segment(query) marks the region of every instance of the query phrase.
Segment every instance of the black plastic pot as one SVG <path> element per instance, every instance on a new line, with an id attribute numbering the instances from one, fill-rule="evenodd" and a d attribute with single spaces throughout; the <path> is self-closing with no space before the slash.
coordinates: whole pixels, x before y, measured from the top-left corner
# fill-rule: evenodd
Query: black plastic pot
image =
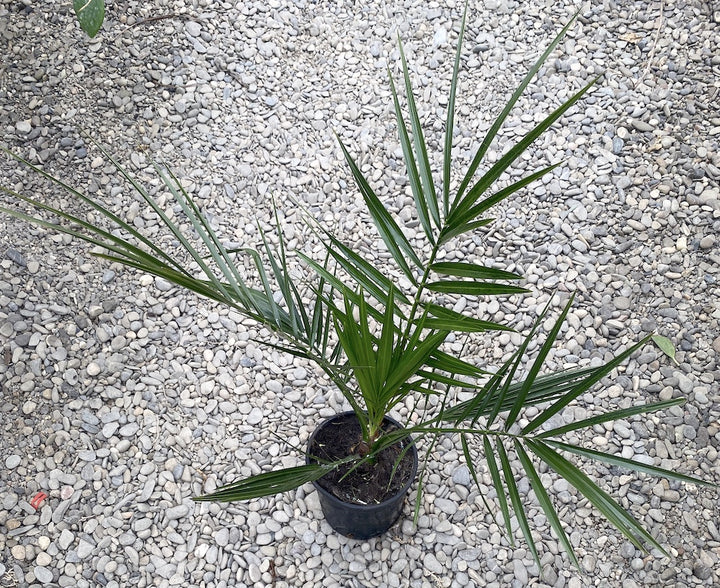
<path id="1" fill-rule="evenodd" d="M 412 473 L 404 486 L 393 495 L 378 504 L 356 504 L 343 501 L 332 494 L 316 482 L 313 483 L 318 492 L 320 502 L 325 518 L 332 528 L 339 533 L 351 538 L 363 540 L 380 535 L 389 529 L 399 517 L 402 511 L 405 498 L 416 476 L 418 467 L 418 455 L 416 446 L 413 442 L 408 450 L 412 458 Z M 308 442 L 308 448 L 313 447 L 313 443 L 319 432 L 338 421 L 355 414 L 351 410 L 334 416 L 322 422 L 313 433 Z M 385 417 L 384 422 L 393 425 L 402 430 L 401 424 L 389 417 Z M 306 463 L 311 463 L 310 457 L 306 455 Z"/>

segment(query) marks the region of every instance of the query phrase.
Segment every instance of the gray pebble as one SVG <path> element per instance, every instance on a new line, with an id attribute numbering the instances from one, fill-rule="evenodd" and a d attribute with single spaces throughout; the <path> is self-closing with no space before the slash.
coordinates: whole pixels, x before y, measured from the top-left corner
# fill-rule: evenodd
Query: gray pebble
<path id="1" fill-rule="evenodd" d="M 133 422 L 121 427 L 119 431 L 120 435 L 126 437 L 130 437 L 135 435 L 139 431 L 140 427 L 136 422 Z"/>
<path id="2" fill-rule="evenodd" d="M 257 544 L 262 546 L 269 545 L 273 542 L 274 538 L 272 533 L 262 533 L 257 535 L 256 540 Z"/>
<path id="3" fill-rule="evenodd" d="M 115 422 L 110 422 L 102 427 L 102 435 L 107 439 L 111 438 L 119 428 L 119 423 Z"/>
<path id="4" fill-rule="evenodd" d="M 263 412 L 260 408 L 256 407 L 251 410 L 251 411 L 248 415 L 246 420 L 249 425 L 256 425 L 263 421 Z"/>
<path id="5" fill-rule="evenodd" d="M 183 518 L 187 515 L 189 511 L 189 507 L 184 504 L 180 504 L 166 510 L 165 514 L 168 520 L 175 520 Z"/>
<path id="6" fill-rule="evenodd" d="M 47 584 L 53 581 L 53 573 L 47 567 L 38 565 L 33 568 L 33 572 L 36 578 L 39 582 L 43 584 Z"/>
<path id="7" fill-rule="evenodd" d="M 715 244 L 715 237 L 711 235 L 702 238 L 699 243 L 700 248 L 705 250 L 713 248 Z"/>
<path id="8" fill-rule="evenodd" d="M 262 573 L 258 565 L 254 564 L 251 564 L 248 569 L 248 575 L 250 579 L 253 583 L 257 583 L 261 581 L 262 577 Z"/>
<path id="9" fill-rule="evenodd" d="M 423 559 L 423 567 L 430 572 L 438 575 L 443 573 L 443 567 L 436 557 L 433 553 L 427 553 Z"/>
<path id="10" fill-rule="evenodd" d="M 5 257 L 10 260 L 17 265 L 21 267 L 26 267 L 26 261 L 20 252 L 13 248 L 8 248 L 5 252 Z"/>
<path id="11" fill-rule="evenodd" d="M 694 385 L 692 380 L 688 376 L 683 373 L 679 372 L 675 372 L 675 376 L 678 382 L 678 386 L 680 390 L 683 394 L 687 394 L 692 392 Z"/>
<path id="12" fill-rule="evenodd" d="M 83 539 L 81 539 L 78 544 L 77 551 L 76 549 L 77 557 L 81 560 L 86 558 L 92 553 L 95 548 L 92 544 Z"/>
<path id="13" fill-rule="evenodd" d="M 653 126 L 641 120 L 632 120 L 631 123 L 633 127 L 637 130 L 641 132 L 650 132 L 654 130 Z"/>
<path id="14" fill-rule="evenodd" d="M 119 335 L 112 339 L 111 344 L 111 349 L 114 351 L 119 351 L 125 347 L 127 343 L 126 337 Z"/>
<path id="15" fill-rule="evenodd" d="M 527 570 L 525 566 L 521 560 L 515 559 L 513 562 L 513 569 L 515 578 L 519 581 L 522 586 L 526 586 L 528 584 L 529 578 Z"/>
<path id="16" fill-rule="evenodd" d="M 196 21 L 190 20 L 185 23 L 185 29 L 191 37 L 198 37 L 202 31 L 201 24 Z"/>
<path id="17" fill-rule="evenodd" d="M 615 307 L 619 310 L 625 310 L 629 309 L 631 305 L 631 301 L 628 297 L 620 296 L 616 296 L 613 301 Z"/>
<path id="18" fill-rule="evenodd" d="M 712 576 L 712 570 L 707 566 L 703 564 L 698 562 L 693 568 L 693 575 L 698 578 L 702 580 L 709 580 Z"/>
<path id="19" fill-rule="evenodd" d="M 230 414 L 235 413 L 237 409 L 236 404 L 232 402 L 228 401 L 221 401 L 218 406 L 223 413 Z"/>
<path id="20" fill-rule="evenodd" d="M 91 362 L 87 367 L 86 370 L 89 376 L 93 377 L 99 375 L 101 372 L 101 368 L 99 364 L 95 362 Z"/>
<path id="21" fill-rule="evenodd" d="M 218 546 L 223 547 L 227 546 L 229 542 L 229 530 L 226 528 L 222 528 L 214 535 L 214 539 Z"/>
<path id="22" fill-rule="evenodd" d="M 18 495 L 14 492 L 6 492 L 2 499 L 2 506 L 4 510 L 9 511 L 13 509 L 17 504 L 19 499 Z"/>
<path id="23" fill-rule="evenodd" d="M 626 559 L 630 559 L 635 556 L 636 551 L 635 547 L 630 542 L 626 541 L 622 543 L 622 544 L 618 550 L 620 556 Z"/>
<path id="24" fill-rule="evenodd" d="M 5 463 L 5 467 L 11 470 L 15 468 L 20 464 L 22 460 L 20 456 L 16 454 L 11 454 L 6 458 Z"/>
<path id="25" fill-rule="evenodd" d="M 146 502 L 151 496 L 154 490 L 156 484 L 155 480 L 151 478 L 146 481 L 143 487 L 143 489 L 138 499 L 139 502 Z"/>
<path id="26" fill-rule="evenodd" d="M 449 515 L 454 514 L 457 510 L 457 504 L 453 501 L 447 499 L 441 498 L 435 498 L 434 504 L 439 510 Z"/>
<path id="27" fill-rule="evenodd" d="M 453 482 L 464 486 L 469 487 L 473 484 L 473 480 L 470 472 L 466 464 L 462 464 L 453 471 L 452 478 Z"/>
<path id="28" fill-rule="evenodd" d="M 16 129 L 19 133 L 26 134 L 31 132 L 32 128 L 30 121 L 26 120 L 21 120 L 23 121 L 18 121 L 15 126 L 16 126 Z"/>
<path id="29" fill-rule="evenodd" d="M 71 531 L 67 529 L 62 529 L 60 536 L 57 541 L 58 547 L 63 551 L 67 550 L 74 541 L 74 535 Z"/>

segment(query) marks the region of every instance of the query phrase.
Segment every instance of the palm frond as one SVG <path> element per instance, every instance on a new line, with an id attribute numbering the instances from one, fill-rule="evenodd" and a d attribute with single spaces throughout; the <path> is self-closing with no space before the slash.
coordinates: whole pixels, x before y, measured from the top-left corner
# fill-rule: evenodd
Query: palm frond
<path id="1" fill-rule="evenodd" d="M 402 44 L 398 36 L 398 43 L 405 86 L 406 96 L 412 131 L 412 135 L 420 181 L 420 189 L 419 194 L 423 198 L 422 208 L 428 210 L 436 227 L 441 227 L 441 221 L 437 195 L 433 179 L 426 146 L 410 79 L 409 72 Z M 428 237 L 431 243 L 436 241 L 431 228 Z"/>
<path id="2" fill-rule="evenodd" d="M 443 158 L 443 181 L 442 190 L 443 214 L 447 218 L 449 212 L 450 196 L 450 181 L 452 162 L 452 151 L 454 128 L 455 108 L 458 78 L 460 66 L 461 53 L 464 37 L 468 7 L 466 1 L 460 27 L 458 40 L 454 62 L 447 108 L 444 145 Z"/>
<path id="3" fill-rule="evenodd" d="M 520 84 L 515 90 L 486 134 L 467 171 L 459 187 L 456 198 L 453 204 L 453 208 L 463 196 L 487 151 L 497 135 L 504 122 L 518 100 L 551 53 L 564 37 L 578 15 L 579 10 L 556 36 L 547 48 L 530 69 Z"/>
<path id="4" fill-rule="evenodd" d="M 290 491 L 306 483 L 317 480 L 342 465 L 356 460 L 355 455 L 332 463 L 325 464 L 317 463 L 293 467 L 262 473 L 221 487 L 212 493 L 193 498 L 194 501 L 201 502 L 213 501 L 226 502 L 252 499 Z"/>
<path id="5" fill-rule="evenodd" d="M 416 278 L 405 257 L 406 254 L 417 268 L 421 268 L 423 264 L 420 260 L 402 231 L 372 189 L 342 141 L 338 138 L 339 143 L 352 174 L 365 201 L 375 225 L 392 256 L 395 261 L 412 283 L 417 284 Z"/>
<path id="6" fill-rule="evenodd" d="M 619 530 L 637 547 L 643 551 L 647 551 L 643 541 L 650 544 L 666 556 L 667 553 L 653 536 L 648 533 L 642 525 L 619 505 L 604 491 L 576 466 L 550 448 L 546 442 L 535 440 L 526 440 L 527 445 L 533 453 L 573 486 L 586 498 Z"/>

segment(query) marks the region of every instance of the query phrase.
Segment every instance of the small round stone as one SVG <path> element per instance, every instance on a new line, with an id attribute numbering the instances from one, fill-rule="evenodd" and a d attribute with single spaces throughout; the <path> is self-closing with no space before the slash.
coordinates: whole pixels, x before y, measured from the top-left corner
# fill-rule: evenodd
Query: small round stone
<path id="1" fill-rule="evenodd" d="M 16 124 L 16 129 L 19 133 L 26 134 L 31 132 L 32 128 L 30 121 L 26 120 L 21 120 L 23 121 L 18 121 Z"/>
<path id="2" fill-rule="evenodd" d="M 53 573 L 48 568 L 41 565 L 33 567 L 33 571 L 37 580 L 43 584 L 47 584 L 53 581 Z"/>
<path id="3" fill-rule="evenodd" d="M 101 369 L 100 365 L 95 362 L 91 362 L 87 367 L 87 371 L 88 375 L 93 377 L 98 375 L 101 373 Z"/>
<path id="4" fill-rule="evenodd" d="M 699 243 L 700 248 L 703 249 L 710 249 L 714 246 L 715 242 L 715 237 L 711 235 L 710 236 L 706 236 L 701 239 Z"/>
<path id="5" fill-rule="evenodd" d="M 15 468 L 20 464 L 22 460 L 20 456 L 16 454 L 11 454 L 6 458 L 5 463 L 5 467 L 11 470 Z"/>
<path id="6" fill-rule="evenodd" d="M 19 561 L 24 561 L 26 556 L 26 550 L 24 545 L 16 545 L 11 548 L 11 553 L 14 558 Z"/>

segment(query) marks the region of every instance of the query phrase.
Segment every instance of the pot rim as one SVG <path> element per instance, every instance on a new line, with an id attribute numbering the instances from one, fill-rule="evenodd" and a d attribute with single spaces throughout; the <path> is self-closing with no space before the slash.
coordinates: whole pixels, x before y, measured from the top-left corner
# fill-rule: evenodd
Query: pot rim
<path id="1" fill-rule="evenodd" d="M 379 503 L 367 504 L 362 504 L 347 502 L 337 497 L 321 486 L 315 481 L 312 482 L 313 486 L 327 499 L 347 509 L 363 511 L 381 507 L 400 498 L 405 496 L 416 479 L 419 464 L 418 451 L 415 441 L 412 436 L 408 434 L 410 441 L 410 453 L 413 459 L 412 473 L 407 482 L 395 493 Z M 335 419 L 345 417 L 350 415 L 357 416 L 354 410 L 348 410 L 326 418 L 316 426 L 307 443 L 309 449 L 318 432 Z M 405 428 L 395 419 L 387 415 L 385 415 L 383 420 L 388 421 L 402 430 Z M 305 458 L 306 464 L 310 464 L 310 456 L 306 450 Z"/>

